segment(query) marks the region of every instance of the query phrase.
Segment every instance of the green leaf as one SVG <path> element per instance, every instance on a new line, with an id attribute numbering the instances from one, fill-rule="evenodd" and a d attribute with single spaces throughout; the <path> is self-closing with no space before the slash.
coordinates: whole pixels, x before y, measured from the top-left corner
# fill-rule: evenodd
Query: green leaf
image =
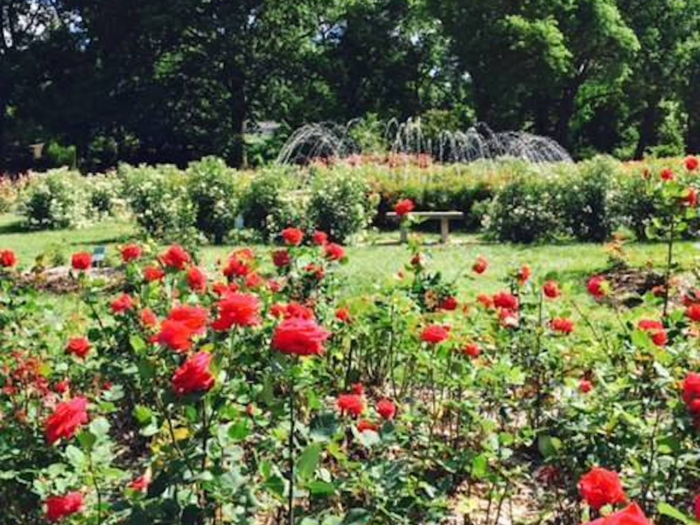
<path id="1" fill-rule="evenodd" d="M 297 472 L 300 478 L 305 479 L 312 477 L 319 462 L 322 449 L 321 443 L 315 443 L 308 446 L 301 454 L 297 461 Z"/>
<path id="2" fill-rule="evenodd" d="M 657 509 L 660 514 L 671 518 L 681 522 L 687 525 L 695 525 L 696 522 L 674 507 L 664 502 L 658 503 Z"/>
<path id="3" fill-rule="evenodd" d="M 250 432 L 249 424 L 247 419 L 240 419 L 229 428 L 228 433 L 229 438 L 235 441 L 239 441 L 243 440 L 249 436 Z"/>
<path id="4" fill-rule="evenodd" d="M 485 477 L 488 471 L 488 458 L 483 454 L 477 456 L 472 460 L 471 475 L 477 479 L 480 479 Z"/>
<path id="5" fill-rule="evenodd" d="M 336 494 L 336 489 L 334 485 L 330 483 L 318 480 L 314 480 L 305 485 L 309 491 L 311 495 L 316 496 L 330 496 Z"/>
<path id="6" fill-rule="evenodd" d="M 149 408 L 142 405 L 136 405 L 133 411 L 133 414 L 140 426 L 144 426 L 151 423 L 153 416 L 153 412 Z"/>

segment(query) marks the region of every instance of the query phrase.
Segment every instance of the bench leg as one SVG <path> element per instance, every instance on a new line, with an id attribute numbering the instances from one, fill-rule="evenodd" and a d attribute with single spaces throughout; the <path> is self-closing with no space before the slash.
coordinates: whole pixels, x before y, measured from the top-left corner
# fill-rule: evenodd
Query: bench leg
<path id="1" fill-rule="evenodd" d="M 405 245 L 408 241 L 408 228 L 406 228 L 402 221 L 401 225 L 400 226 L 400 243 Z"/>
<path id="2" fill-rule="evenodd" d="M 442 219 L 441 220 L 441 241 L 444 245 L 448 242 L 449 230 L 449 220 L 445 218 L 444 218 Z"/>

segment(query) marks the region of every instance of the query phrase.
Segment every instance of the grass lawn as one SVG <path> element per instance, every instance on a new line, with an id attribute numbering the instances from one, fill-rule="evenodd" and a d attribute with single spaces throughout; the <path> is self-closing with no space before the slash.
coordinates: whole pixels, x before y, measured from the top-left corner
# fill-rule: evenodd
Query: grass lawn
<path id="1" fill-rule="evenodd" d="M 450 246 L 435 244 L 439 236 L 427 234 L 424 239 L 431 244 L 429 250 L 432 255 L 431 269 L 442 272 L 449 280 L 468 272 L 477 254 L 485 256 L 491 265 L 487 273 L 476 280 L 460 279 L 461 292 L 470 296 L 479 292 L 493 292 L 500 288 L 507 271 L 525 263 L 529 264 L 537 275 L 547 274 L 565 283 L 573 283 L 574 293 L 584 293 L 584 279 L 606 267 L 607 254 L 602 244 L 576 244 L 528 246 L 484 243 L 475 235 L 454 234 Z M 114 246 L 138 237 L 135 225 L 125 222 L 107 221 L 86 229 L 69 231 L 27 232 L 22 229 L 18 217 L 4 214 L 0 219 L 0 249 L 9 248 L 14 249 L 25 267 L 39 255 L 48 251 L 57 252 L 69 256 L 72 252 L 91 249 L 98 245 Z M 348 248 L 350 263 L 341 269 L 348 284 L 347 294 L 367 293 L 393 277 L 409 258 L 407 247 L 397 245 L 398 232 L 388 232 L 375 235 L 372 243 Z M 634 266 L 662 267 L 666 256 L 664 245 L 649 243 L 634 243 L 625 247 L 629 261 Z M 700 254 L 695 242 L 686 241 L 677 244 L 676 258 L 682 268 L 690 268 Z M 206 246 L 201 252 L 205 265 L 211 265 L 232 250 L 233 246 Z M 265 252 L 269 247 L 257 246 L 257 250 Z"/>

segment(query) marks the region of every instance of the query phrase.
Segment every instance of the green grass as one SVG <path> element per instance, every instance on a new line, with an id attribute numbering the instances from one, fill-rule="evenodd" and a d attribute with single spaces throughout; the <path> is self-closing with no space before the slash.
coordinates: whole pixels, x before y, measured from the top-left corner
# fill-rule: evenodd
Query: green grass
<path id="1" fill-rule="evenodd" d="M 476 236 L 455 234 L 449 246 L 436 245 L 437 236 L 425 235 L 431 257 L 430 270 L 442 272 L 447 279 L 454 279 L 464 274 L 470 274 L 471 265 L 477 255 L 485 256 L 491 265 L 486 275 L 474 280 L 460 279 L 460 293 L 470 295 L 482 292 L 492 292 L 500 288 L 507 272 L 525 263 L 529 264 L 537 276 L 547 275 L 563 282 L 573 283 L 573 292 L 583 293 L 585 278 L 605 268 L 608 256 L 602 244 L 576 244 L 528 246 L 484 243 Z M 83 230 L 63 231 L 27 232 L 22 229 L 19 218 L 11 215 L 0 216 L 0 249 L 10 248 L 16 251 L 24 267 L 31 265 L 35 257 L 48 251 L 59 252 L 68 257 L 72 252 L 91 249 L 98 245 L 113 247 L 137 237 L 137 231 L 134 225 L 126 222 L 108 221 Z M 348 248 L 350 263 L 342 268 L 341 273 L 348 284 L 343 296 L 370 292 L 394 277 L 410 257 L 407 248 L 397 244 L 398 232 L 387 232 L 375 236 L 373 243 Z M 664 244 L 634 243 L 625 247 L 629 262 L 634 266 L 663 267 L 666 255 Z M 699 253 L 693 241 L 677 243 L 676 258 L 682 268 L 689 269 Z M 205 246 L 201 252 L 203 263 L 209 266 L 232 250 L 235 246 Z M 268 252 L 268 247 L 256 246 L 257 251 Z"/>

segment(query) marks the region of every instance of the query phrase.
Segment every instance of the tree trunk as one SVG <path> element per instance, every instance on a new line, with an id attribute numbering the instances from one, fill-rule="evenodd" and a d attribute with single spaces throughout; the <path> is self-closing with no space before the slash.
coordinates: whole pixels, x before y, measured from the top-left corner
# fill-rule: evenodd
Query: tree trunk
<path id="1" fill-rule="evenodd" d="M 576 81 L 564 89 L 564 92 L 560 101 L 558 117 L 555 129 L 554 137 L 564 149 L 570 147 L 570 124 L 575 112 L 576 97 L 581 83 Z"/>
<path id="2" fill-rule="evenodd" d="M 232 147 L 230 155 L 230 162 L 236 168 L 243 168 L 247 167 L 246 147 L 245 142 L 246 124 L 246 120 L 248 116 L 248 111 L 245 87 L 245 78 L 242 73 L 237 72 L 231 77 L 230 88 L 231 101 L 232 139 Z"/>
<path id="3" fill-rule="evenodd" d="M 647 148 L 656 142 L 658 133 L 658 122 L 660 114 L 658 106 L 659 102 L 658 97 L 652 97 L 644 111 L 640 125 L 639 132 L 639 137 L 635 151 L 634 156 L 636 160 L 642 159 Z"/>

